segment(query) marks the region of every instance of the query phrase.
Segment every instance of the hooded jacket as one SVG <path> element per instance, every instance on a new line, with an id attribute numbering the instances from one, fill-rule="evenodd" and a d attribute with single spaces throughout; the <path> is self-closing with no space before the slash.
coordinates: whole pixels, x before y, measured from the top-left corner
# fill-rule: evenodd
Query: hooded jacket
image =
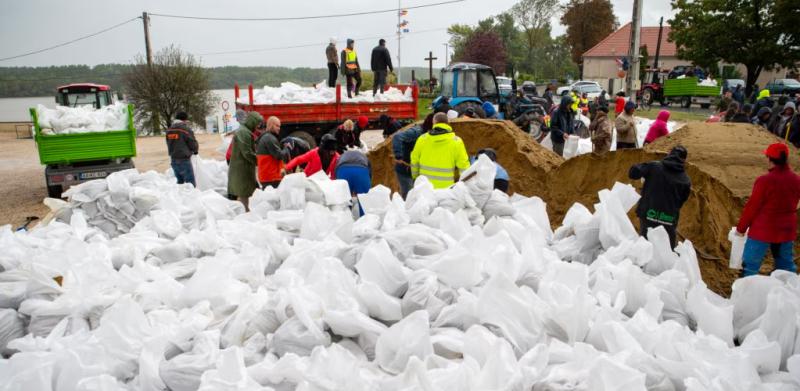
<path id="1" fill-rule="evenodd" d="M 336 47 L 334 43 L 330 43 L 327 47 L 326 50 L 326 54 L 327 62 L 329 63 L 338 64 L 337 57 L 337 52 Z"/>
<path id="2" fill-rule="evenodd" d="M 282 179 L 281 171 L 284 167 L 284 164 L 289 161 L 290 153 L 290 148 L 281 146 L 278 141 L 276 135 L 266 130 L 257 140 L 255 148 L 257 160 L 258 174 L 258 179 L 260 183 L 265 183 L 279 181 Z"/>
<path id="3" fill-rule="evenodd" d="M 667 122 L 670 116 L 670 112 L 666 110 L 663 110 L 659 112 L 656 120 L 652 123 L 649 129 L 645 139 L 645 143 L 652 143 L 657 139 L 668 134 Z"/>
<path id="4" fill-rule="evenodd" d="M 313 175 L 319 171 L 323 170 L 323 165 L 319 147 L 309 150 L 308 152 L 293 159 L 286 165 L 286 170 L 292 172 L 298 165 L 306 164 L 304 172 L 307 177 Z M 335 169 L 340 155 L 338 153 L 334 152 L 333 156 L 328 166 L 324 168 L 325 173 L 332 179 L 335 179 Z"/>
<path id="5" fill-rule="evenodd" d="M 774 103 L 770 97 L 770 93 L 768 89 L 764 89 L 759 92 L 755 106 L 754 111 L 757 112 L 763 107 L 772 108 L 774 105 Z"/>
<path id="6" fill-rule="evenodd" d="M 761 108 L 757 113 L 755 117 L 753 117 L 752 122 L 753 124 L 764 127 L 766 129 L 771 121 L 771 112 L 773 111 L 768 108 Z M 766 114 L 770 114 L 770 118 L 769 116 L 765 121 L 761 118 Z"/>
<path id="7" fill-rule="evenodd" d="M 255 112 L 250 112 L 242 125 L 233 136 L 231 157 L 228 174 L 228 193 L 240 197 L 250 197 L 258 186 L 256 178 L 256 168 L 257 162 L 254 145 L 253 133 L 260 123 L 263 122 L 263 117 L 259 114 Z"/>
<path id="8" fill-rule="evenodd" d="M 610 151 L 612 136 L 612 125 L 606 112 L 602 111 L 598 111 L 594 120 L 590 125 L 589 130 L 591 136 L 591 140 L 594 147 L 594 153 L 603 154 Z"/>
<path id="9" fill-rule="evenodd" d="M 770 131 L 780 137 L 792 142 L 794 144 L 800 141 L 798 138 L 800 138 L 796 128 L 793 124 L 797 117 L 797 112 L 796 105 L 792 102 L 787 102 L 783 107 L 778 116 L 772 123 L 772 127 Z M 789 116 L 784 115 L 784 112 L 788 109 L 792 109 L 793 113 Z"/>
<path id="10" fill-rule="evenodd" d="M 553 112 L 551 117 L 550 130 L 551 139 L 554 144 L 561 144 L 565 142 L 565 134 L 568 135 L 573 133 L 573 128 L 574 114 L 571 110 L 571 107 L 574 103 L 572 98 L 568 95 L 562 97 L 559 107 L 555 110 Z"/>
<path id="11" fill-rule="evenodd" d="M 782 243 L 796 240 L 797 220 L 797 206 L 800 199 L 800 177 L 793 172 L 789 165 L 773 167 L 768 173 L 756 179 L 751 195 L 744 208 L 740 219 L 737 225 L 737 231 L 744 233 L 749 229 L 748 236 L 753 239 L 769 243 Z"/>
<path id="12" fill-rule="evenodd" d="M 635 180 L 641 179 L 645 180 L 640 199 L 636 211 L 638 217 L 661 225 L 677 227 L 681 207 L 687 200 L 691 192 L 691 180 L 685 172 L 685 163 L 675 147 L 663 160 L 638 164 L 631 167 L 629 171 L 629 178 Z"/>
<path id="13" fill-rule="evenodd" d="M 375 72 L 380 71 L 387 71 L 385 70 L 393 71 L 393 69 L 390 52 L 385 46 L 378 45 L 372 50 L 371 57 L 371 70 Z"/>
<path id="14" fill-rule="evenodd" d="M 436 189 L 447 188 L 455 182 L 455 170 L 464 171 L 470 166 L 469 159 L 462 139 L 455 135 L 450 125 L 443 123 L 437 123 L 430 132 L 419 137 L 411 153 L 411 174 L 414 179 L 421 175 L 426 176 Z"/>
<path id="15" fill-rule="evenodd" d="M 168 149 L 168 153 L 172 161 L 179 160 L 186 160 L 190 159 L 192 155 L 198 154 L 198 143 L 193 132 L 187 123 L 182 121 L 177 121 L 168 129 L 165 136 Z"/>
<path id="16" fill-rule="evenodd" d="M 637 144 L 638 140 L 637 133 L 636 121 L 633 115 L 629 115 L 624 110 L 615 120 L 615 126 L 617 133 L 617 143 L 621 142 L 633 144 Z"/>

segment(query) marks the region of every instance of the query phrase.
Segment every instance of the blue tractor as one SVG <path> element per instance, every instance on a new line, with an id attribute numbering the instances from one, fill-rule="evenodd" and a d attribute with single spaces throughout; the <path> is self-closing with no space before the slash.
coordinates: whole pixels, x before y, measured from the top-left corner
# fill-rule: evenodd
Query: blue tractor
<path id="1" fill-rule="evenodd" d="M 495 73 L 491 67 L 479 64 L 469 63 L 455 63 L 441 70 L 441 95 L 433 101 L 433 108 L 437 109 L 445 103 L 449 104 L 450 108 L 462 114 L 471 108 L 481 119 L 492 115 L 494 111 L 499 119 L 505 116 L 498 110 L 506 105 L 505 98 L 500 94 Z"/>

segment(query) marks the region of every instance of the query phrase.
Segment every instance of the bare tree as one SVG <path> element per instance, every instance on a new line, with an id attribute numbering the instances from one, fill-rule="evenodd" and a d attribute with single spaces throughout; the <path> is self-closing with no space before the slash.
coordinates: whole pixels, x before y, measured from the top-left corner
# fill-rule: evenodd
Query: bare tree
<path id="1" fill-rule="evenodd" d="M 211 92 L 208 72 L 204 69 L 193 55 L 182 52 L 178 47 L 169 46 L 156 53 L 153 59 L 153 63 L 150 67 L 143 56 L 138 56 L 132 69 L 124 75 L 124 79 L 128 100 L 135 105 L 137 120 L 152 123 L 155 133 L 170 126 L 175 114 L 181 111 L 187 112 L 193 122 L 201 123 L 212 108 L 213 96 Z"/>
<path id="2" fill-rule="evenodd" d="M 534 49 L 548 43 L 550 31 L 549 27 L 551 18 L 559 11 L 559 0 L 522 0 L 511 8 L 510 12 L 518 26 L 520 27 L 525 38 L 528 60 L 530 63 Z"/>

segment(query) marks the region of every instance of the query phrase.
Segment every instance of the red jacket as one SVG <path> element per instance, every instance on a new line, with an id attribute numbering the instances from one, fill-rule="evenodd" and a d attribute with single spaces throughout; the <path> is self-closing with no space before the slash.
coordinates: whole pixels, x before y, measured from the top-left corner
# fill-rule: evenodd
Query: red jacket
<path id="1" fill-rule="evenodd" d="M 667 122 L 670 115 L 670 111 L 663 110 L 659 112 L 656 120 L 652 123 L 649 129 L 645 139 L 645 143 L 651 143 L 657 139 L 663 136 L 668 135 L 668 131 Z"/>
<path id="2" fill-rule="evenodd" d="M 319 148 L 314 148 L 308 152 L 293 159 L 286 165 L 285 169 L 289 172 L 293 171 L 298 166 L 302 164 L 306 164 L 304 171 L 306 176 L 310 176 L 322 170 L 322 162 L 319 153 Z M 329 165 L 325 171 L 331 179 L 335 179 L 335 168 L 339 158 L 339 153 L 335 153 Z"/>
<path id="3" fill-rule="evenodd" d="M 621 97 L 617 97 L 615 101 L 615 114 L 618 115 L 624 111 L 624 107 L 626 103 L 626 102 L 625 98 Z"/>
<path id="4" fill-rule="evenodd" d="M 748 237 L 760 241 L 771 243 L 782 243 L 796 240 L 797 220 L 797 207 L 800 200 L 800 176 L 796 175 L 788 166 L 775 167 L 768 173 L 756 179 L 751 196 L 744 208 L 742 215 L 737 226 L 737 230 L 743 233 L 749 228 Z"/>

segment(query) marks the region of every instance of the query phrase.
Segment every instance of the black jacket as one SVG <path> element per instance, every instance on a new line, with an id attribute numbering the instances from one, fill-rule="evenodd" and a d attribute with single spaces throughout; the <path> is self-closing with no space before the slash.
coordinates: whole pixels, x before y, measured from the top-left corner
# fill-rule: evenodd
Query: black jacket
<path id="1" fill-rule="evenodd" d="M 198 154 L 199 147 L 197 141 L 193 132 L 186 122 L 179 121 L 174 123 L 166 132 L 166 139 L 169 157 L 173 160 L 186 160 L 190 159 L 192 155 Z"/>
<path id="2" fill-rule="evenodd" d="M 638 164 L 631 167 L 629 171 L 629 178 L 636 180 L 644 178 L 645 182 L 642 191 L 642 196 L 637 206 L 636 213 L 638 217 L 659 224 L 669 226 L 677 226 L 680 209 L 689 197 L 691 190 L 691 181 L 685 171 L 684 161 L 673 152 L 662 160 Z"/>
<path id="3" fill-rule="evenodd" d="M 361 142 L 360 137 L 361 131 L 358 126 L 354 126 L 352 133 L 347 131 L 340 125 L 333 133 L 335 137 L 337 144 L 336 151 L 340 154 L 344 153 L 348 148 L 359 147 L 361 146 Z"/>
<path id="4" fill-rule="evenodd" d="M 385 47 L 380 45 L 375 47 L 372 51 L 371 56 L 371 71 L 386 71 L 388 67 L 389 71 L 393 71 L 393 67 L 389 50 Z"/>
<path id="5" fill-rule="evenodd" d="M 729 122 L 734 123 L 752 123 L 751 119 L 747 114 L 743 112 L 739 112 L 734 115 L 733 116 Z"/>
<path id="6" fill-rule="evenodd" d="M 570 106 L 573 102 L 571 97 L 568 95 L 563 97 L 559 106 L 556 110 L 554 110 L 551 117 L 550 131 L 552 143 L 565 143 L 565 134 L 568 135 L 573 133 L 573 125 L 574 115 L 571 111 Z"/>
<path id="7" fill-rule="evenodd" d="M 274 159 L 282 161 L 287 164 L 290 159 L 290 148 L 287 146 L 281 146 L 278 141 L 277 137 L 272 133 L 268 131 L 266 131 L 260 135 L 256 143 L 255 151 L 257 155 L 265 155 L 272 156 Z"/>

